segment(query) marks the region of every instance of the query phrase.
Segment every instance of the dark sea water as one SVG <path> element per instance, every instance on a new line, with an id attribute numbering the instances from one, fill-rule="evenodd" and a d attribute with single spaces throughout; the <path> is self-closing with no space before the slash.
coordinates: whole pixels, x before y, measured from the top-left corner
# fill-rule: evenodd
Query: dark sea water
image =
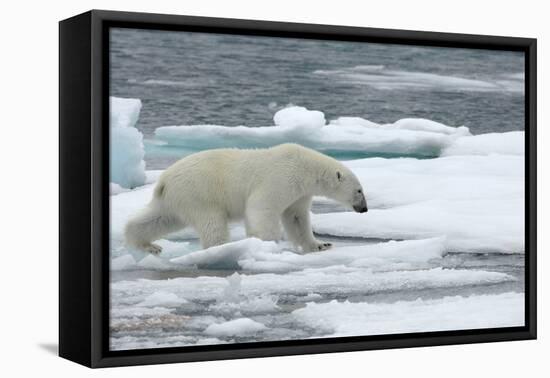
<path id="1" fill-rule="evenodd" d="M 524 129 L 523 53 L 516 52 L 331 41 L 321 41 L 268 37 L 259 37 L 127 29 L 114 29 L 111 33 L 111 96 L 141 98 L 143 106 L 137 127 L 149 138 L 159 126 L 204 124 L 260 126 L 273 125 L 272 115 L 283 106 L 293 104 L 324 112 L 328 120 L 343 116 L 359 116 L 378 123 L 390 123 L 402 118 L 426 118 L 454 126 L 466 125 L 475 134 Z"/>

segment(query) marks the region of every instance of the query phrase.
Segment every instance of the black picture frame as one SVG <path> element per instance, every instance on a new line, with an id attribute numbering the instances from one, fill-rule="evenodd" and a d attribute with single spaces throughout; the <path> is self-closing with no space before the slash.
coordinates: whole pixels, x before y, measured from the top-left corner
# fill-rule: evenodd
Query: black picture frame
<path id="1" fill-rule="evenodd" d="M 59 93 L 60 161 L 59 288 L 59 356 L 90 367 L 102 367 L 289 355 L 488 342 L 536 339 L 536 307 L 536 39 L 396 30 L 213 18 L 93 10 L 59 22 Z M 108 349 L 109 283 L 109 260 L 105 255 L 109 241 L 109 77 L 108 31 L 110 27 L 188 31 L 351 41 L 376 42 L 413 45 L 520 51 L 525 53 L 525 175 L 525 245 L 525 326 L 519 327 L 333 338 L 239 344 L 114 351 Z"/>

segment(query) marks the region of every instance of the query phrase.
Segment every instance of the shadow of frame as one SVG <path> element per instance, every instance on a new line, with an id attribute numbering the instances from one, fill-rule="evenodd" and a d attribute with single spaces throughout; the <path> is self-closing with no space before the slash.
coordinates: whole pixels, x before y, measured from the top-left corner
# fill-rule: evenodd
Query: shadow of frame
<path id="1" fill-rule="evenodd" d="M 58 355 L 58 344 L 56 343 L 42 343 L 38 344 L 38 347 L 47 352 L 51 354 Z"/>

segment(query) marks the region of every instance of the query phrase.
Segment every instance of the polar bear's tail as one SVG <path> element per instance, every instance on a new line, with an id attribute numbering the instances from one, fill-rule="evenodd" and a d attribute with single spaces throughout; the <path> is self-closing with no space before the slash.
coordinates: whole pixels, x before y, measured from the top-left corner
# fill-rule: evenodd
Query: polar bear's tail
<path id="1" fill-rule="evenodd" d="M 163 198 L 165 186 L 164 183 L 161 182 L 155 186 L 154 193 L 154 198 L 159 199 Z"/>
<path id="2" fill-rule="evenodd" d="M 155 198 L 148 206 L 127 222 L 125 229 L 125 239 L 128 246 L 140 249 L 150 250 L 153 241 L 158 239 L 167 234 L 181 229 L 185 226 L 178 217 L 173 215 L 168 214 L 165 210 L 163 211 L 159 200 Z"/>

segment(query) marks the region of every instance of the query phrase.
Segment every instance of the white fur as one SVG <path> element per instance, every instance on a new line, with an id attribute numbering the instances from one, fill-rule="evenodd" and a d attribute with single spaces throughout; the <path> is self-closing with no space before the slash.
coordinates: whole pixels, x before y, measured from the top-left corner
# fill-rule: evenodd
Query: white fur
<path id="1" fill-rule="evenodd" d="M 228 222 L 244 219 L 247 235 L 265 240 L 278 240 L 282 238 L 281 222 L 285 229 L 288 239 L 305 251 L 316 251 L 329 248 L 331 243 L 324 243 L 315 239 L 310 225 L 310 214 L 311 200 L 314 195 L 329 197 L 349 206 L 366 212 L 366 204 L 360 183 L 352 172 L 338 161 L 313 150 L 294 144 L 285 144 L 267 149 L 250 150 L 228 149 L 208 150 L 185 157 L 170 167 L 161 175 L 152 200 L 144 210 L 128 222 L 125 233 L 128 245 L 159 254 L 161 248 L 151 242 L 168 233 L 190 226 L 197 230 L 204 248 L 225 243 L 229 241 Z"/>

